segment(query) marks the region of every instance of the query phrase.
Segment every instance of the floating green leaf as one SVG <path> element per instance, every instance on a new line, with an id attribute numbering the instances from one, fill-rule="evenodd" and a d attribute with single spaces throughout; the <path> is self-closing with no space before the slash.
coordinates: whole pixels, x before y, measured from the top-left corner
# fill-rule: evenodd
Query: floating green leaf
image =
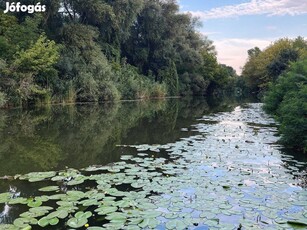
<path id="1" fill-rule="evenodd" d="M 100 207 L 94 211 L 98 213 L 98 215 L 105 215 L 111 213 L 116 212 L 118 208 L 117 207 L 107 206 L 104 206 Z"/>
<path id="2" fill-rule="evenodd" d="M 1 203 L 5 203 L 8 202 L 10 200 L 11 194 L 9 193 L 1 193 L 0 196 L 0 205 Z"/>
<path id="3" fill-rule="evenodd" d="M 139 225 L 140 227 L 144 229 L 144 228 L 148 227 L 152 228 L 156 228 L 159 224 L 160 222 L 157 220 L 153 218 L 147 218 L 143 220 Z"/>
<path id="4" fill-rule="evenodd" d="M 166 228 L 169 229 L 175 229 L 182 230 L 186 228 L 187 227 L 185 223 L 181 220 L 172 220 L 166 223 Z"/>
<path id="5" fill-rule="evenodd" d="M 29 205 L 27 206 L 34 208 L 32 207 L 37 207 L 41 206 L 43 202 L 40 200 L 31 199 L 32 200 L 29 200 L 27 205 Z"/>
<path id="6" fill-rule="evenodd" d="M 28 203 L 28 199 L 20 197 L 19 198 L 15 198 L 8 201 L 8 202 L 10 205 L 19 204 L 27 204 Z"/>
<path id="7" fill-rule="evenodd" d="M 81 212 L 77 212 L 75 215 L 75 216 L 77 219 L 81 219 L 86 218 L 87 219 L 92 216 L 92 213 L 89 211 L 85 212 L 79 211 Z"/>
<path id="8" fill-rule="evenodd" d="M 65 210 L 58 210 L 56 211 L 51 213 L 46 217 L 50 219 L 57 217 L 55 218 L 64 219 L 69 215 L 67 211 Z"/>
<path id="9" fill-rule="evenodd" d="M 88 227 L 87 230 L 103 230 L 106 228 L 94 226 L 90 226 L 92 227 Z"/>
<path id="10" fill-rule="evenodd" d="M 49 219 L 46 217 L 41 218 L 38 222 L 38 225 L 42 227 L 45 227 L 49 225 Z"/>
<path id="11" fill-rule="evenodd" d="M 76 218 L 72 218 L 67 221 L 67 225 L 72 228 L 80 228 L 84 226 L 88 222 L 87 218 L 82 218 L 80 219 Z"/>
<path id="12" fill-rule="evenodd" d="M 19 218 L 15 219 L 13 223 L 14 225 L 15 226 L 22 229 L 29 227 L 29 225 L 32 220 L 32 218 Z"/>
<path id="13" fill-rule="evenodd" d="M 39 191 L 46 192 L 58 191 L 59 189 L 59 187 L 57 186 L 47 186 L 49 187 L 40 188 Z"/>

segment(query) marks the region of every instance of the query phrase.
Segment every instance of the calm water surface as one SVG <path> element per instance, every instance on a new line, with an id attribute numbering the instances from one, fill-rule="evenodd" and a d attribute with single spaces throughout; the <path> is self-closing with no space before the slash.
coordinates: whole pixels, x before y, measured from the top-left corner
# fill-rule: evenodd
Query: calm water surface
<path id="1" fill-rule="evenodd" d="M 217 111 L 224 111 L 233 109 L 237 103 L 232 101 L 226 101 L 220 102 L 214 101 L 210 105 L 205 99 L 175 100 L 126 102 L 118 104 L 69 106 L 54 106 L 50 108 L 31 110 L 22 110 L 0 111 L 0 176 L 20 174 L 36 171 L 60 170 L 66 167 L 71 167 L 79 169 L 86 166 L 97 164 L 108 164 L 119 160 L 124 151 L 117 145 L 148 144 L 164 144 L 173 142 L 182 137 L 188 137 L 192 133 L 184 128 L 191 129 L 191 125 L 197 123 L 197 118 L 201 118 L 205 114 Z"/>
<path id="2" fill-rule="evenodd" d="M 103 226 L 107 229 L 137 228 L 178 229 L 216 229 L 255 229 L 292 229 L 305 227 L 307 215 L 307 193 L 304 187 L 304 173 L 307 163 L 306 157 L 301 154 L 282 150 L 282 146 L 277 145 L 277 130 L 273 120 L 263 113 L 260 104 L 247 104 L 247 101 L 225 100 L 193 99 L 124 102 L 116 104 L 67 106 L 55 106 L 41 109 L 0 111 L 0 224 L 14 224 L 18 226 L 26 226 L 30 220 L 34 229 L 41 229 L 36 222 L 48 214 L 41 214 L 28 212 L 30 207 L 36 206 L 36 200 L 42 200 L 43 205 L 68 212 L 56 226 L 47 225 L 47 229 L 66 229 L 83 221 L 88 222 L 92 226 Z M 53 171 L 53 175 L 34 183 L 27 180 L 37 179 L 37 175 L 22 176 L 31 172 L 46 172 Z M 47 186 L 59 186 L 53 191 L 45 192 L 37 190 Z M 75 217 L 77 211 L 90 212 L 89 217 Z M 71 191 L 78 191 L 82 193 L 72 195 Z M 67 201 L 73 205 L 67 208 Z M 109 212 L 104 213 L 96 208 Z M 10 198 L 6 199 L 6 191 Z"/>

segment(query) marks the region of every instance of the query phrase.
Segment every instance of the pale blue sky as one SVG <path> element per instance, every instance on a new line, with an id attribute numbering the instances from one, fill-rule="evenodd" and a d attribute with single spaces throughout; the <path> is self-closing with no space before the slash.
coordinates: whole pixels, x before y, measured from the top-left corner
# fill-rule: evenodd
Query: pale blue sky
<path id="1" fill-rule="evenodd" d="M 307 37 L 307 0 L 178 0 L 182 12 L 190 12 L 193 16 L 198 16 L 204 25 L 198 30 L 213 40 L 218 52 L 218 58 L 220 62 L 232 66 L 240 73 L 240 69 L 245 63 L 247 56 L 247 50 L 256 46 L 263 48 L 279 38 L 286 37 L 293 38 L 299 36 Z"/>

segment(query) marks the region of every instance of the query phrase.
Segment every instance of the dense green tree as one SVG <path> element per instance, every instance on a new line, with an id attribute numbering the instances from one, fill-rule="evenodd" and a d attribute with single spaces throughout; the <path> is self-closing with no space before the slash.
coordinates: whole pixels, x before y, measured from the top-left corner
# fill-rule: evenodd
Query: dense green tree
<path id="1" fill-rule="evenodd" d="M 299 57 L 299 55 L 298 50 L 292 49 L 283 49 L 278 55 L 267 67 L 268 71 L 268 75 L 272 77 L 274 82 L 277 79 L 280 74 L 288 68 L 291 62 L 296 62 Z"/>
<path id="2" fill-rule="evenodd" d="M 59 55 L 59 50 L 54 41 L 49 41 L 44 34 L 38 36 L 39 28 L 38 30 L 37 18 L 27 18 L 24 23 L 18 24 L 13 24 L 13 28 L 8 26 L 3 32 L 1 36 L 9 48 L 13 50 L 13 55 L 11 55 L 9 51 L 2 56 L 2 67 L 0 71 L 2 76 L 0 80 L 0 87 L 7 92 L 6 93 L 9 98 L 15 100 L 15 103 L 19 104 L 22 102 L 27 102 L 27 100 L 31 100 L 35 97 L 45 96 L 48 92 L 46 85 L 38 85 L 35 79 L 47 73 L 49 74 L 53 71 L 55 71 L 54 64 L 58 61 Z M 14 17 L 0 16 L 2 18 L 1 23 L 5 25 L 7 20 L 16 21 Z"/>
<path id="3" fill-rule="evenodd" d="M 264 99 L 265 104 L 264 109 L 275 116 L 277 120 L 281 123 L 280 132 L 282 133 L 282 137 L 281 141 L 287 146 L 294 148 L 300 148 L 307 151 L 307 125 L 306 121 L 307 111 L 307 59 L 293 64 L 290 68 L 289 71 L 280 76 L 275 84 L 272 84 Z"/>
<path id="4" fill-rule="evenodd" d="M 249 59 L 257 57 L 261 52 L 260 48 L 259 47 L 255 47 L 253 48 L 248 50 L 248 55 Z"/>
<path id="5" fill-rule="evenodd" d="M 307 51 L 307 42 L 303 38 L 299 37 L 295 39 L 290 39 L 284 38 L 277 41 L 272 44 L 262 51 L 257 47 L 248 51 L 249 56 L 247 62 L 243 68 L 242 75 L 246 81 L 248 87 L 253 91 L 258 93 L 267 90 L 269 83 L 277 80 L 278 76 L 288 69 L 291 63 L 303 58 Z"/>
<path id="6" fill-rule="evenodd" d="M 132 99 L 138 98 L 159 97 L 167 95 L 204 95 L 208 93 L 208 87 L 217 88 L 224 88 L 228 82 L 229 72 L 218 64 L 214 45 L 210 40 L 196 31 L 200 22 L 189 14 L 181 13 L 176 0 L 60 0 L 22 0 L 21 4 L 35 4 L 40 2 L 46 6 L 46 12 L 31 14 L 20 12 L 5 14 L 0 11 L 0 80 L 1 104 L 7 103 L 11 105 L 16 105 L 32 103 L 90 101 L 95 102 L 103 100 Z M 5 8 L 5 2 L 0 0 L 0 9 Z M 297 46 L 303 45 L 297 40 Z"/>
<path id="7" fill-rule="evenodd" d="M 175 95 L 179 92 L 182 94 L 205 94 L 209 79 L 206 75 L 210 75 L 212 73 L 201 71 L 201 68 L 208 63 L 202 57 L 201 52 L 211 53 L 214 57 L 214 48 L 211 41 L 197 33 L 195 29 L 198 22 L 189 15 L 179 13 L 179 8 L 175 1 L 147 1 L 145 5 L 132 29 L 131 36 L 124 45 L 124 53 L 127 57 L 127 61 L 131 64 L 139 67 L 140 71 L 145 75 L 150 75 L 158 82 L 165 82 L 168 86 L 170 95 Z"/>
<path id="8" fill-rule="evenodd" d="M 62 35 L 63 39 L 64 47 L 59 64 L 60 75 L 64 82 L 70 82 L 71 84 L 66 84 L 66 93 L 70 90 L 74 91 L 75 93 L 74 97 L 79 101 L 93 101 L 118 99 L 119 97 L 118 92 L 112 81 L 114 81 L 115 74 L 112 72 L 112 68 L 104 54 L 102 52 L 99 46 L 94 40 L 98 38 L 99 34 L 96 28 L 78 23 L 69 23 L 64 26 Z"/>
<path id="9" fill-rule="evenodd" d="M 6 96 L 3 92 L 0 92 L 0 107 L 4 106 L 5 105 L 7 101 Z"/>
<path id="10" fill-rule="evenodd" d="M 173 61 L 167 68 L 168 69 L 163 69 L 159 71 L 159 77 L 167 86 L 169 95 L 174 96 L 178 95 L 179 91 L 179 80 L 176 65 Z"/>

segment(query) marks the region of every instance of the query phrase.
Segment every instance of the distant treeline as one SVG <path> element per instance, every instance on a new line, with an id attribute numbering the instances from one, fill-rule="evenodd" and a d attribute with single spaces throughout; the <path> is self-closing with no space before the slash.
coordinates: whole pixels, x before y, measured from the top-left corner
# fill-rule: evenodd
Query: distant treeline
<path id="1" fill-rule="evenodd" d="M 236 72 L 229 66 L 218 64 L 215 49 L 212 42 L 195 30 L 199 25 L 199 21 L 188 14 L 180 13 L 178 5 L 175 0 L 42 0 L 24 0 L 19 2 L 25 5 L 32 5 L 39 2 L 47 7 L 44 13 L 32 13 L 19 12 L 4 14 L 6 1 L 0 0 L 0 106 L 17 106 L 42 103 L 60 102 L 92 102 L 123 99 L 132 99 L 184 95 L 205 95 L 234 87 L 236 79 Z"/>
<path id="2" fill-rule="evenodd" d="M 307 153 L 307 41 L 300 36 L 295 39 L 288 39 L 286 38 L 278 40 L 262 51 L 257 47 L 248 51 L 249 56 L 248 60 L 243 69 L 241 82 L 245 83 L 245 86 L 249 91 L 257 93 L 264 101 L 264 109 L 271 114 L 275 116 L 276 120 L 280 123 L 280 131 L 282 135 L 281 141 L 285 146 L 301 150 Z"/>

